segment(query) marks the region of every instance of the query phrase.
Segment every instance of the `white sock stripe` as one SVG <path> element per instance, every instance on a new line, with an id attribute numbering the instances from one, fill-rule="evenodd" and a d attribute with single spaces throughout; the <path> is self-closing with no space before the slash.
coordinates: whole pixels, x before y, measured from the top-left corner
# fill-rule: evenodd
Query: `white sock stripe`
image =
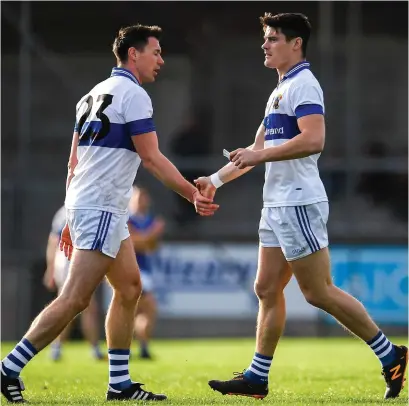
<path id="1" fill-rule="evenodd" d="M 131 379 L 130 378 L 129 372 L 127 375 L 123 375 L 118 377 L 110 377 L 109 380 L 109 384 L 117 384 Z"/>
<path id="2" fill-rule="evenodd" d="M 261 372 L 255 369 L 250 366 L 248 369 L 249 370 L 255 374 L 263 377 L 268 377 L 268 373 Z"/>
<path id="3" fill-rule="evenodd" d="M 113 354 L 109 354 L 109 360 L 124 360 L 128 361 L 129 359 L 129 355 L 121 355 Z"/>
<path id="4" fill-rule="evenodd" d="M 109 367 L 109 371 L 121 371 L 123 370 L 127 372 L 129 368 L 128 369 L 128 364 L 125 364 L 121 365 L 110 365 Z"/>
<path id="5" fill-rule="evenodd" d="M 383 349 L 390 343 L 389 340 L 386 339 L 382 344 L 375 348 L 373 348 L 373 351 L 377 354 L 383 350 L 381 349 Z"/>
<path id="6" fill-rule="evenodd" d="M 29 360 L 28 360 L 20 353 L 16 350 L 13 350 L 11 354 L 21 361 L 24 365 L 28 363 Z"/>
<path id="7" fill-rule="evenodd" d="M 268 372 L 270 368 L 270 364 L 269 366 L 267 366 L 260 364 L 254 360 L 252 361 L 252 365 L 254 365 L 262 369 L 267 371 Z"/>
<path id="8" fill-rule="evenodd" d="M 378 358 L 380 359 L 382 358 L 391 352 L 392 348 L 392 344 L 393 343 L 389 342 L 389 345 L 385 351 L 380 354 L 377 354 Z"/>
<path id="9" fill-rule="evenodd" d="M 146 391 L 142 399 L 142 400 L 146 400 L 149 395 L 148 391 L 147 393 Z"/>
<path id="10" fill-rule="evenodd" d="M 109 385 L 109 391 L 111 391 L 115 393 L 119 393 L 122 391 L 118 390 L 117 390 L 113 388 Z"/>
<path id="11" fill-rule="evenodd" d="M 254 355 L 253 360 L 254 360 L 270 365 L 271 365 L 272 361 L 273 360 L 268 360 L 255 356 Z"/>
<path id="12" fill-rule="evenodd" d="M 378 346 L 382 345 L 385 341 L 388 341 L 385 335 L 384 337 L 383 335 L 382 340 L 380 340 L 377 344 L 372 346 L 371 348 L 375 350 Z"/>
<path id="13" fill-rule="evenodd" d="M 16 372 L 19 372 L 23 369 L 17 365 L 7 358 L 6 357 L 3 361 L 4 366 L 7 368 Z"/>
<path id="14" fill-rule="evenodd" d="M 126 370 L 116 371 L 120 373 L 120 375 L 116 375 L 115 376 L 114 371 L 112 371 L 113 373 L 112 375 L 110 371 L 109 377 L 110 375 L 110 382 L 112 378 L 121 377 L 128 375 L 129 375 L 129 371 L 127 368 Z"/>
<path id="15" fill-rule="evenodd" d="M 370 344 L 371 349 L 372 348 L 376 347 L 379 342 L 386 336 L 382 333 L 382 334 L 374 343 Z"/>
<path id="16" fill-rule="evenodd" d="M 32 357 L 34 357 L 34 355 L 32 351 L 24 344 L 21 341 L 18 345 Z"/>
<path id="17" fill-rule="evenodd" d="M 13 355 L 19 354 L 23 356 L 26 361 L 25 364 L 33 357 L 29 356 L 31 355 L 27 353 L 26 352 L 21 346 L 17 346 L 12 352 Z M 28 357 L 25 356 L 27 355 Z"/>

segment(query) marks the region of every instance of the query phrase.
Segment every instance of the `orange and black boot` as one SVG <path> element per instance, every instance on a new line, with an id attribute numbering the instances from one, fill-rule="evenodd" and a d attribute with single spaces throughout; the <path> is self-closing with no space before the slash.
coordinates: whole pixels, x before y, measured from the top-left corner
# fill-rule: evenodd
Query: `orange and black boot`
<path id="1" fill-rule="evenodd" d="M 398 397 L 402 389 L 403 389 L 405 380 L 406 380 L 405 375 L 408 362 L 408 348 L 404 346 L 394 346 L 395 348 L 396 356 L 395 361 L 390 364 L 382 368 L 382 374 L 386 382 L 386 389 L 384 397 L 385 399 L 394 398 Z"/>
<path id="2" fill-rule="evenodd" d="M 224 381 L 216 380 L 212 380 L 208 382 L 209 385 L 212 389 L 221 393 L 224 395 L 236 395 L 241 396 L 252 397 L 257 399 L 261 399 L 265 398 L 268 394 L 268 383 L 255 383 L 246 378 L 243 373 L 234 372 L 234 377 L 230 380 Z"/>

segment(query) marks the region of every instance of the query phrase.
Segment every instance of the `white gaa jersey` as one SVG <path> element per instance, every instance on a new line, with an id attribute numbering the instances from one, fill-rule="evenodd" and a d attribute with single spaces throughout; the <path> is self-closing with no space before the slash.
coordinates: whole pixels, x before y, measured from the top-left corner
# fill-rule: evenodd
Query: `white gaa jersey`
<path id="1" fill-rule="evenodd" d="M 76 123 L 75 130 L 79 132 L 80 137 L 77 153 L 78 163 L 66 194 L 65 207 L 69 209 L 94 209 L 125 215 L 132 191 L 132 186 L 141 161 L 133 145 L 132 136 L 154 131 L 153 114 L 151 99 L 131 72 L 123 68 L 113 68 L 111 77 L 98 84 L 77 103 Z"/>
<path id="2" fill-rule="evenodd" d="M 276 146 L 284 143 L 293 138 L 300 133 L 297 123 L 298 118 L 312 114 L 324 114 L 323 92 L 317 80 L 310 70 L 308 62 L 301 62 L 288 71 L 272 93 L 267 104 L 264 121 L 265 131 L 265 148 Z M 305 205 L 324 201 L 328 201 L 324 186 L 320 178 L 317 163 L 320 153 L 304 158 L 266 163 L 265 182 L 263 192 L 264 207 L 273 207 Z"/>

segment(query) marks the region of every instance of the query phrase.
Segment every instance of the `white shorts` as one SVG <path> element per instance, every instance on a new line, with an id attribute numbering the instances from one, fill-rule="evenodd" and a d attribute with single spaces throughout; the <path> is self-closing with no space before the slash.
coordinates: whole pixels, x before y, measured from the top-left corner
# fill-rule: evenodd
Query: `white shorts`
<path id="1" fill-rule="evenodd" d="M 141 269 L 140 274 L 142 286 L 142 293 L 152 293 L 154 289 L 153 276 L 149 273 L 143 272 Z"/>
<path id="2" fill-rule="evenodd" d="M 128 223 L 128 214 L 117 214 L 99 210 L 81 209 L 67 209 L 67 222 L 70 230 L 73 246 L 78 249 L 93 250 L 97 250 L 110 257 L 115 258 L 119 250 L 122 241 L 129 237 Z"/>
<path id="3" fill-rule="evenodd" d="M 303 206 L 271 207 L 263 208 L 259 228 L 260 245 L 263 247 L 281 247 L 283 254 L 289 262 L 309 255 L 319 250 L 328 246 L 328 236 L 326 224 L 328 220 L 329 210 L 328 202 L 321 202 Z"/>
<path id="4" fill-rule="evenodd" d="M 67 278 L 69 269 L 69 261 L 66 257 L 63 251 L 61 251 L 58 247 L 57 250 L 55 257 L 54 264 L 54 280 L 59 292 L 60 292 Z"/>

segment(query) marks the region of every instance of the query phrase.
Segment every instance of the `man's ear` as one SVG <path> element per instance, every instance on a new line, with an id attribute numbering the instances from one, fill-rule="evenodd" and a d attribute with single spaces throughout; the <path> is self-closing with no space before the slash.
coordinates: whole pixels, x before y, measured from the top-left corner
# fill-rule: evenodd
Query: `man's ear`
<path id="1" fill-rule="evenodd" d="M 298 50 L 301 49 L 303 40 L 301 39 L 303 38 L 297 37 L 294 42 L 293 47 L 294 50 Z"/>
<path id="2" fill-rule="evenodd" d="M 128 58 L 135 62 L 139 59 L 140 55 L 140 53 L 134 47 L 130 47 L 128 50 Z"/>

